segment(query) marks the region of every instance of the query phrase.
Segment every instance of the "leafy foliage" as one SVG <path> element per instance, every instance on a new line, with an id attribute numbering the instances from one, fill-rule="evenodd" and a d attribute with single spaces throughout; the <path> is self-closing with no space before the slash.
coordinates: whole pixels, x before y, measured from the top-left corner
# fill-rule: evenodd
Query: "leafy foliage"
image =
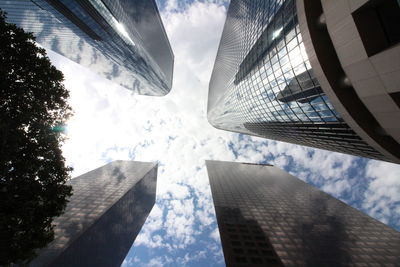
<path id="1" fill-rule="evenodd" d="M 64 75 L 54 67 L 49 60 L 44 49 L 36 46 L 34 36 L 13 24 L 5 23 L 5 14 L 0 9 L 0 234 L 1 238 L 0 247 L 0 265 L 8 265 L 13 262 L 27 262 L 35 256 L 35 249 L 43 247 L 55 238 L 51 220 L 62 213 L 72 190 L 70 186 L 65 184 L 69 177 L 71 169 L 66 166 L 60 147 L 64 139 L 60 131 L 54 130 L 63 125 L 72 113 L 71 109 L 67 102 L 69 94 L 62 83 Z"/>

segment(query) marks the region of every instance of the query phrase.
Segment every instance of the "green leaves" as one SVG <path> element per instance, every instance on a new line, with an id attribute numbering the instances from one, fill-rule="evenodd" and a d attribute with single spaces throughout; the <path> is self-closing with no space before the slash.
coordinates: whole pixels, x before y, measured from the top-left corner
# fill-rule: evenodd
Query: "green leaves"
<path id="1" fill-rule="evenodd" d="M 44 50 L 36 46 L 33 35 L 14 25 L 6 23 L 4 15 L 0 10 L 0 165 L 0 235 L 2 240 L 0 246 L 0 265 L 6 265 L 15 262 L 27 262 L 35 256 L 34 250 L 46 246 L 54 237 L 53 229 L 51 223 L 53 217 L 61 214 L 67 203 L 67 197 L 71 195 L 71 187 L 66 185 L 71 169 L 65 165 L 65 160 L 62 155 L 60 147 L 63 140 L 62 127 L 73 112 L 67 102 L 69 95 L 63 84 L 63 74 L 52 65 Z"/>

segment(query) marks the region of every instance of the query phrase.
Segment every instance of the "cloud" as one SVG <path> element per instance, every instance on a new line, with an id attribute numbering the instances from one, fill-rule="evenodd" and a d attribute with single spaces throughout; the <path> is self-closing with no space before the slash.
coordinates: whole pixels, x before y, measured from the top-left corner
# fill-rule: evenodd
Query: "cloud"
<path id="1" fill-rule="evenodd" d="M 208 179 L 204 161 L 210 159 L 232 161 L 271 163 L 343 200 L 383 221 L 392 222 L 399 227 L 399 182 L 399 169 L 397 165 L 365 160 L 346 155 L 218 130 L 210 126 L 206 118 L 208 84 L 225 18 L 227 1 L 205 1 L 189 3 L 185 5 L 169 0 L 163 6 L 162 16 L 175 56 L 174 84 L 171 93 L 164 97 L 153 97 L 134 95 L 129 91 L 64 58 L 50 52 L 51 58 L 64 73 L 66 86 L 71 92 L 71 102 L 76 114 L 68 123 L 68 139 L 62 149 L 68 163 L 74 167 L 74 176 L 84 173 L 113 160 L 124 159 L 143 161 L 157 161 L 159 166 L 156 203 L 127 258 L 123 266 L 174 266 L 189 265 L 206 266 L 211 262 L 217 266 L 224 266 L 223 258 Z"/>
<path id="2" fill-rule="evenodd" d="M 162 98 L 136 95 L 98 76 L 68 60 L 55 60 L 66 76 L 66 85 L 71 91 L 71 103 L 75 111 L 75 116 L 68 124 L 68 140 L 63 148 L 68 163 L 74 167 L 74 177 L 115 159 L 128 159 L 159 162 L 159 171 L 157 189 L 157 202 L 135 242 L 135 248 L 145 247 L 155 249 L 165 249 L 172 254 L 177 254 L 176 260 L 186 264 L 192 260 L 196 261 L 206 258 L 203 252 L 194 257 L 187 257 L 185 250 L 189 246 L 196 247 L 196 239 L 203 234 L 210 239 L 208 244 L 218 251 L 210 251 L 217 262 L 222 262 L 219 240 L 209 238 L 207 233 L 215 229 L 215 218 L 208 181 L 203 160 L 214 158 L 233 160 L 234 156 L 227 143 L 235 134 L 217 130 L 210 126 L 206 119 L 206 90 L 226 12 L 225 7 L 216 3 L 206 1 L 192 3 L 183 10 L 178 10 L 173 2 L 168 2 L 168 7 L 162 15 L 175 55 L 174 85 L 170 94 Z M 141 262 L 156 266 L 157 262 L 141 258 Z M 130 259 L 139 257 L 132 251 Z"/>
<path id="3" fill-rule="evenodd" d="M 169 193 L 172 199 L 182 199 L 186 198 L 190 196 L 190 193 L 188 187 L 184 185 L 180 184 L 172 184 L 167 188 L 167 192 L 164 191 L 164 194 L 161 192 L 158 193 L 161 194 L 162 194 L 165 196 L 166 193 Z"/>
<path id="4" fill-rule="evenodd" d="M 177 11 L 178 7 L 178 1 L 176 0 L 168 0 L 167 2 L 166 0 L 165 9 L 168 13 L 169 12 Z"/>
<path id="5" fill-rule="evenodd" d="M 400 178 L 400 169 L 399 165 L 383 162 L 370 160 L 366 168 L 366 173 L 367 177 L 370 177 L 371 181 L 367 189 L 364 194 L 364 201 L 362 206 L 374 217 L 386 223 L 394 223 L 398 224 L 400 220 Z"/>
<path id="6" fill-rule="evenodd" d="M 165 256 L 161 257 L 162 256 L 150 259 L 150 261 L 146 263 L 142 262 L 137 258 L 131 258 L 128 260 L 125 259 L 122 265 L 120 266 L 124 267 L 133 266 L 137 266 L 138 263 L 140 263 L 140 266 L 147 267 L 160 267 L 165 266 L 174 261 L 170 258 Z"/>
<path id="7" fill-rule="evenodd" d="M 210 235 L 210 237 L 217 241 L 217 243 L 220 239 L 220 236 L 219 229 L 217 228 L 215 228 Z"/>

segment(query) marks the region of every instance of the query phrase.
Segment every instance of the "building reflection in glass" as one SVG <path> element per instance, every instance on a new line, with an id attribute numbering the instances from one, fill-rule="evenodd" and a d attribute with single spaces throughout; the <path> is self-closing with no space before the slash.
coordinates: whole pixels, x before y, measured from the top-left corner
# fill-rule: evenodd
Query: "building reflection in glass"
<path id="1" fill-rule="evenodd" d="M 131 1 L 97 0 L 0 0 L 0 7 L 7 12 L 8 22 L 14 23 L 28 31 L 33 32 L 38 43 L 90 69 L 98 74 L 119 84 L 138 94 L 153 95 L 165 95 L 171 90 L 174 58 L 172 51 L 154 0 L 135 0 Z"/>
<path id="2" fill-rule="evenodd" d="M 397 266 L 400 261 L 400 233 L 393 229 L 306 183 L 273 166 L 268 165 L 215 161 L 206 161 L 207 168 L 225 259 L 227 266 L 286 266 L 376 266 L 380 265 L 389 266 Z"/>
<path id="3" fill-rule="evenodd" d="M 70 198 L 64 214 L 54 219 L 55 240 L 38 252 L 38 257 L 28 264 L 31 266 L 120 266 L 125 258 L 135 239 L 142 227 L 155 202 L 157 175 L 157 164 L 144 162 L 126 161 L 115 161 L 68 181 L 73 188 L 73 194 Z"/>
<path id="4" fill-rule="evenodd" d="M 208 112 L 208 120 L 216 128 L 260 136 L 277 140 L 378 159 L 384 159 L 381 154 L 362 140 L 345 122 L 334 108 L 323 91 L 311 67 L 302 39 L 297 18 L 295 0 L 280 1 L 276 0 L 266 1 L 232 0 L 229 7 L 225 24 L 209 87 Z"/>

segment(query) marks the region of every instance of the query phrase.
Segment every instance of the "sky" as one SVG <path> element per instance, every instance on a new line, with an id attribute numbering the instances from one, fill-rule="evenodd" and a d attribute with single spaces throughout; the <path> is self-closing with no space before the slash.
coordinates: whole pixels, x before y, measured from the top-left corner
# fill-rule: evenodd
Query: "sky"
<path id="1" fill-rule="evenodd" d="M 214 129 L 208 122 L 206 116 L 208 85 L 225 19 L 228 2 L 221 0 L 187 1 L 167 0 L 158 2 L 162 18 L 175 56 L 175 63 L 173 88 L 167 96 L 157 97 L 134 95 L 129 91 L 93 73 L 89 70 L 48 50 L 51 61 L 65 74 L 65 86 L 71 93 L 70 103 L 76 114 L 67 124 L 67 140 L 63 146 L 63 152 L 68 164 L 74 168 L 72 176 L 77 176 L 114 160 L 155 161 L 159 162 L 156 204 L 123 263 L 123 267 L 130 266 L 224 266 L 224 262 L 207 173 L 205 167 L 205 159 L 273 164 L 400 231 L 400 165 L 367 159 Z"/>

